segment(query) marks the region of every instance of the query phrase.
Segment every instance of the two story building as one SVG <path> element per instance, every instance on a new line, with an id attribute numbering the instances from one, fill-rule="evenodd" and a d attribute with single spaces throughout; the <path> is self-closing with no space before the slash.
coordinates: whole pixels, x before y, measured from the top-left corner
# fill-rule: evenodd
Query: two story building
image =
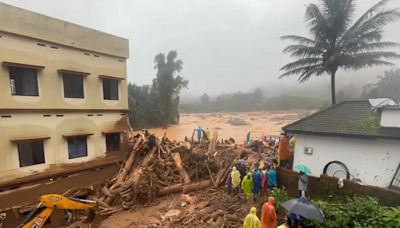
<path id="1" fill-rule="evenodd" d="M 1 3 L 0 4 L 0 151 L 0 182 L 6 181 L 63 166 L 66 164 L 86 162 L 105 156 L 109 153 L 118 153 L 121 134 L 126 126 L 118 122 L 127 115 L 128 110 L 126 72 L 126 61 L 129 56 L 129 43 L 126 39 Z"/>

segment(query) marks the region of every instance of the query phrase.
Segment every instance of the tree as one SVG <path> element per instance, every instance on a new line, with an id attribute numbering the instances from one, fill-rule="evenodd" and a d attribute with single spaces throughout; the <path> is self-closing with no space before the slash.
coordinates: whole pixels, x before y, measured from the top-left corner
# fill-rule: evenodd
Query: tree
<path id="1" fill-rule="evenodd" d="M 355 9 L 355 0 L 319 0 L 321 5 L 309 4 L 306 9 L 305 17 L 309 27 L 309 30 L 313 37 L 312 39 L 295 35 L 282 36 L 282 40 L 290 40 L 296 43 L 283 49 L 285 53 L 290 53 L 292 57 L 296 57 L 299 59 L 282 67 L 281 70 L 285 71 L 280 78 L 292 75 L 298 75 L 298 82 L 306 82 L 312 76 L 319 76 L 327 72 L 331 77 L 331 90 L 332 104 L 336 104 L 335 89 L 335 79 L 336 73 L 339 69 L 348 70 L 357 70 L 361 68 L 379 65 L 394 65 L 387 60 L 400 57 L 397 53 L 389 51 L 383 51 L 383 49 L 398 46 L 398 44 L 393 42 L 382 42 L 381 40 L 384 26 L 400 18 L 400 12 L 396 9 L 383 9 L 388 0 L 384 0 L 380 1 L 364 13 L 359 19 L 352 23 Z"/>
<path id="2" fill-rule="evenodd" d="M 369 84 L 363 87 L 363 93 L 362 97 L 365 98 L 390 98 L 398 102 L 400 101 L 400 69 L 396 69 L 396 70 L 385 71 L 384 76 L 378 76 L 379 80 L 378 82 L 374 84 Z"/>
<path id="3" fill-rule="evenodd" d="M 260 88 L 256 88 L 258 89 L 255 89 L 253 94 L 254 102 L 262 102 L 263 100 L 264 99 L 262 90 Z"/>
<path id="4" fill-rule="evenodd" d="M 207 93 L 204 93 L 200 98 L 202 104 L 204 105 L 208 105 L 210 103 L 210 99 Z"/>
<path id="5" fill-rule="evenodd" d="M 155 67 L 153 68 L 157 69 L 157 73 L 152 85 L 151 93 L 155 95 L 158 99 L 160 116 L 164 118 L 163 124 L 167 124 L 176 123 L 179 121 L 179 113 L 178 109 L 180 98 L 180 91 L 188 86 L 188 81 L 176 74 L 181 71 L 183 63 L 181 59 L 177 59 L 177 51 L 170 51 L 165 59 L 165 54 L 160 53 L 154 58 Z"/>

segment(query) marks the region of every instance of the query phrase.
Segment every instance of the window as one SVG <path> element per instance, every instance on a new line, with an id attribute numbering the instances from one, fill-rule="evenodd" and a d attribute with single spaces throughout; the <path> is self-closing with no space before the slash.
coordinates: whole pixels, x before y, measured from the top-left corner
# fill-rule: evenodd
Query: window
<path id="1" fill-rule="evenodd" d="M 84 98 L 83 78 L 83 75 L 77 74 L 67 73 L 63 73 L 64 96 L 66 98 Z"/>
<path id="2" fill-rule="evenodd" d="M 107 100 L 118 100 L 118 80 L 114 79 L 109 79 L 103 78 L 103 91 L 104 99 Z"/>
<path id="3" fill-rule="evenodd" d="M 17 67 L 9 66 L 10 83 L 11 93 L 12 95 L 27 96 L 38 96 L 38 94 L 37 70 L 35 69 Z"/>
<path id="4" fill-rule="evenodd" d="M 33 165 L 45 163 L 44 152 L 43 141 L 41 140 L 32 140 L 28 141 L 22 141 L 18 142 L 18 150 L 20 165 L 20 167 L 30 166 Z"/>
<path id="5" fill-rule="evenodd" d="M 112 151 L 117 151 L 119 150 L 120 138 L 120 133 L 110 133 L 105 135 L 106 139 L 106 150 L 107 152 Z"/>
<path id="6" fill-rule="evenodd" d="M 75 137 L 68 137 L 68 147 L 69 159 L 77 158 L 79 157 L 83 157 L 87 156 L 87 137 L 85 136 L 79 136 Z"/>

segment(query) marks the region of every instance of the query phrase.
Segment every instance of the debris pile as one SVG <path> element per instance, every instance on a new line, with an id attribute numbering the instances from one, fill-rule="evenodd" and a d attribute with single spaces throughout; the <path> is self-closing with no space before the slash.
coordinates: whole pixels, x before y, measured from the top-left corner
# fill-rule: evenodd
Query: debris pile
<path id="1" fill-rule="evenodd" d="M 140 207 L 153 201 L 161 196 L 173 193 L 186 193 L 205 189 L 212 186 L 217 187 L 224 181 L 227 171 L 240 156 L 242 150 L 234 145 L 217 143 L 217 134 L 215 132 L 212 140 L 200 143 L 194 142 L 181 142 L 171 141 L 164 137 L 160 139 L 146 132 L 142 132 L 135 135 L 131 134 L 129 142 L 130 146 L 130 151 L 119 172 L 114 178 L 105 182 L 102 186 L 98 187 L 99 191 L 94 191 L 91 198 L 97 201 L 100 209 L 100 214 L 107 215 L 125 209 Z"/>

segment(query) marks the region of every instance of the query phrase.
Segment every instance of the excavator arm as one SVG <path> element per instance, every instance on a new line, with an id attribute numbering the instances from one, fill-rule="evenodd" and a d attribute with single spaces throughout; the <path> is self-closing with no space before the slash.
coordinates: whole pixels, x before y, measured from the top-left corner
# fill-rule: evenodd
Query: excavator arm
<path id="1" fill-rule="evenodd" d="M 76 210 L 85 211 L 89 213 L 89 215 L 85 222 L 91 222 L 94 218 L 94 214 L 93 210 L 96 203 L 95 201 L 85 200 L 73 198 L 69 198 L 62 195 L 54 194 L 50 194 L 48 195 L 44 195 L 40 197 L 40 202 L 35 210 L 28 214 L 18 228 L 40 228 L 44 226 L 44 225 L 51 215 L 54 209 L 72 210 Z"/>

